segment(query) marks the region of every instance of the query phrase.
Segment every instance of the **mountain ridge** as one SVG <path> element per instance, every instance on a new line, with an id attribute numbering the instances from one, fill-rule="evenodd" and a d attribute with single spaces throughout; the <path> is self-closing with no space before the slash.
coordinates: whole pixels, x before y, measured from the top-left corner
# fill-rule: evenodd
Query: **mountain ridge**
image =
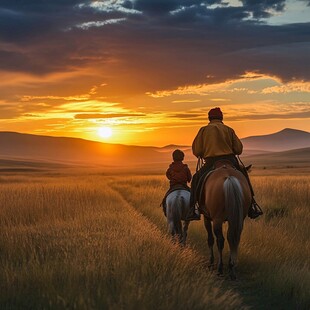
<path id="1" fill-rule="evenodd" d="M 282 130 L 271 134 L 264 135 L 252 136 L 241 139 L 245 149 L 249 150 L 256 149 L 276 152 L 279 151 L 284 151 L 293 149 L 297 149 L 306 147 L 310 147 L 310 133 L 305 131 L 290 128 L 286 128 Z"/>
<path id="2" fill-rule="evenodd" d="M 139 161 L 146 162 L 150 162 L 149 157 L 154 157 L 155 147 L 151 147 L 145 146 L 141 147 L 137 146 L 131 146 L 120 144 L 111 144 L 88 140 L 80 138 L 44 136 L 40 135 L 29 134 L 13 132 L 0 132 L 0 156 L 25 158 L 39 160 L 48 160 L 57 161 L 61 160 L 67 162 L 80 163 L 84 163 L 89 161 L 99 163 L 103 163 L 112 165 L 121 162 L 136 162 L 139 156 Z M 158 153 L 159 161 L 165 156 Z"/>
<path id="3" fill-rule="evenodd" d="M 125 166 L 130 164 L 167 162 L 172 160 L 171 154 L 174 149 L 179 148 L 183 150 L 185 154 L 186 161 L 194 161 L 196 160 L 191 151 L 191 146 L 170 144 L 164 147 L 146 146 L 140 146 L 119 144 L 105 143 L 78 138 L 68 137 L 59 137 L 4 131 L 0 133 L 0 156 L 8 158 L 13 157 L 22 159 L 25 158 L 37 160 L 44 160 L 56 162 L 79 164 L 91 163 L 108 165 L 113 166 Z M 266 135 L 248 137 L 241 139 L 244 145 L 243 157 L 263 154 L 267 154 L 271 152 L 279 152 L 310 147 L 310 133 L 305 131 L 288 128 L 286 128 L 278 132 Z"/>

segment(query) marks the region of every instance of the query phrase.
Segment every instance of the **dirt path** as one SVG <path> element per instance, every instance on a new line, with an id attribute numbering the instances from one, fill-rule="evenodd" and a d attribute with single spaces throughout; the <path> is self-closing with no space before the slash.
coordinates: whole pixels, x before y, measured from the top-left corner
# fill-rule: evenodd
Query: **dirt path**
<path id="1" fill-rule="evenodd" d="M 223 277 L 218 278 L 219 281 L 224 289 L 228 291 L 231 290 L 239 295 L 242 299 L 243 309 L 255 309 L 259 310 L 272 309 L 281 309 L 285 310 L 298 309 L 302 308 L 296 308 L 294 304 L 288 302 L 278 296 L 271 296 L 265 288 L 259 283 L 256 280 L 257 270 L 256 272 L 254 264 L 250 268 L 246 269 L 239 266 L 238 279 L 237 281 L 231 281 L 227 274 Z M 166 226 L 158 223 L 158 219 L 153 215 L 143 211 L 129 199 L 117 187 L 112 184 L 112 188 L 119 193 L 119 194 L 135 211 L 148 220 L 149 224 L 156 226 L 163 234 L 167 234 L 167 230 Z M 206 248 L 200 244 L 195 244 L 195 242 L 190 242 L 188 245 L 195 253 L 204 266 L 207 266 Z M 216 273 L 216 271 L 209 271 L 206 267 L 206 272 Z M 225 245 L 227 248 L 227 244 L 225 241 Z M 216 252 L 216 246 L 215 248 L 215 254 Z"/>

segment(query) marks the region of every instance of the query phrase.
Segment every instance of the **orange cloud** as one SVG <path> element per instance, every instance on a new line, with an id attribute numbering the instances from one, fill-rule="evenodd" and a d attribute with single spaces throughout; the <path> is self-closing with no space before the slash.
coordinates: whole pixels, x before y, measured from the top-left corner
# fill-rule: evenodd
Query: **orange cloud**
<path id="1" fill-rule="evenodd" d="M 117 113 L 119 114 L 111 113 L 107 113 L 103 114 L 79 114 L 75 115 L 75 119 L 105 119 L 114 118 L 131 117 L 140 117 L 145 116 L 145 114 L 139 113 Z"/>
<path id="2" fill-rule="evenodd" d="M 294 92 L 301 92 L 310 93 L 310 82 L 300 81 L 293 81 L 295 82 L 290 82 L 279 86 L 275 86 L 266 88 L 262 91 L 263 94 L 282 93 L 282 94 Z"/>
<path id="3" fill-rule="evenodd" d="M 262 74 L 258 74 L 254 72 L 248 72 L 239 78 L 220 83 L 191 85 L 183 87 L 179 87 L 173 90 L 168 90 L 158 91 L 154 93 L 147 93 L 147 95 L 155 99 L 173 96 L 195 95 L 198 96 L 210 96 L 216 94 L 221 95 L 222 94 L 231 95 L 241 93 L 254 96 L 257 95 L 286 94 L 297 92 L 300 93 L 310 93 L 310 83 L 302 80 L 284 83 L 278 77 Z M 233 98 L 208 98 L 208 101 L 213 102 L 232 102 Z"/>
<path id="4" fill-rule="evenodd" d="M 178 87 L 177 89 L 171 90 L 166 90 L 154 92 L 155 93 L 147 92 L 146 95 L 155 98 L 160 98 L 175 95 L 194 95 L 207 96 L 214 93 L 229 93 L 247 91 L 249 89 L 245 87 L 241 87 L 237 84 L 242 84 L 257 81 L 270 79 L 276 81 L 278 84 L 279 79 L 273 76 L 266 75 L 253 72 L 247 72 L 239 77 L 241 78 L 228 80 L 224 82 L 217 83 L 190 85 L 182 87 Z"/>

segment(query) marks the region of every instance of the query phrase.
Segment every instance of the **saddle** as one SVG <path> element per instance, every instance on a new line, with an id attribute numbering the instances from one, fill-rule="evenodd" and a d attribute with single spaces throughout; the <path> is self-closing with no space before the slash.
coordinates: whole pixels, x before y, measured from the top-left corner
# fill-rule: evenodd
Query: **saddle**
<path id="1" fill-rule="evenodd" d="M 190 192 L 190 187 L 179 184 L 175 185 L 171 187 L 170 187 L 165 196 L 166 197 L 171 193 L 177 190 L 185 190 Z"/>
<path id="2" fill-rule="evenodd" d="M 221 159 L 214 161 L 214 162 L 212 166 L 203 167 L 198 171 L 199 175 L 199 177 L 197 181 L 196 187 L 194 190 L 194 195 L 196 199 L 195 203 L 198 203 L 198 207 L 199 211 L 207 217 L 210 218 L 209 214 L 204 205 L 204 186 L 206 182 L 212 173 L 216 170 L 220 168 L 224 168 L 231 167 L 235 169 L 237 169 L 231 161 L 227 159 Z"/>
<path id="3" fill-rule="evenodd" d="M 164 214 L 165 213 L 166 205 L 166 199 L 169 194 L 175 191 L 180 190 L 185 190 L 189 192 L 191 191 L 190 187 L 179 184 L 178 184 L 176 185 L 175 185 L 169 188 L 169 189 L 166 193 L 160 205 L 160 208 L 161 206 L 164 210 Z"/>

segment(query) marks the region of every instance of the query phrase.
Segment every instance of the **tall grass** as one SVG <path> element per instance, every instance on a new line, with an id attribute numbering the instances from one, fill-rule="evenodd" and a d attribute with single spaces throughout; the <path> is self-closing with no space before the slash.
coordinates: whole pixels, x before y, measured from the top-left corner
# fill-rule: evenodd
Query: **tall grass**
<path id="1" fill-rule="evenodd" d="M 241 246 L 245 248 L 246 254 L 240 258 L 240 264 L 244 263 L 246 269 L 255 266 L 252 277 L 257 277 L 257 282 L 265 288 L 265 294 L 269 295 L 270 299 L 280 298 L 284 302 L 292 308 L 299 309 L 309 309 L 310 307 L 310 229 L 309 230 L 310 216 L 309 210 L 310 204 L 309 200 L 310 194 L 310 177 L 305 176 L 301 177 L 296 177 L 292 176 L 286 177 L 257 177 L 254 184 L 258 198 L 264 208 L 265 214 L 263 219 L 259 221 L 249 221 L 245 227 L 244 237 Z"/>
<path id="2" fill-rule="evenodd" d="M 256 192 L 257 200 L 265 211 L 265 215 L 257 221 L 246 219 L 245 227 L 242 236 L 240 248 L 238 271 L 241 281 L 234 286 L 244 295 L 246 301 L 257 309 L 265 309 L 269 307 L 276 309 L 310 309 L 310 263 L 309 259 L 310 249 L 310 231 L 309 227 L 310 219 L 309 207 L 310 195 L 310 177 L 278 176 L 261 177 L 257 176 L 251 179 Z M 166 226 L 162 212 L 158 206 L 168 184 L 164 177 L 155 176 L 151 177 L 140 176 L 125 180 L 119 180 L 113 184 L 130 203 L 159 227 L 163 232 L 167 231 Z M 206 232 L 201 221 L 190 225 L 189 232 L 189 245 L 207 258 L 208 256 Z M 228 246 L 226 242 L 226 260 L 228 257 L 227 250 Z"/>
<path id="3" fill-rule="evenodd" d="M 104 176 L 84 176 L 66 177 L 9 177 L 0 179 L 0 309 L 170 309 L 221 309 L 244 308 L 242 300 L 238 294 L 223 288 L 220 281 L 214 278 L 201 267 L 199 255 L 189 249 L 183 250 L 171 243 L 169 238 L 144 216 L 133 208 L 117 189 L 118 179 L 113 180 L 113 188 L 110 187 L 111 179 Z M 134 195 L 143 199 L 143 204 L 155 207 L 159 203 L 156 198 L 161 192 L 162 186 L 153 193 L 145 192 L 143 179 L 139 188 L 138 183 L 132 184 Z M 149 178 L 148 187 L 154 190 L 153 182 L 160 186 L 164 183 L 160 180 Z M 158 223 L 162 220 L 157 208 Z M 123 182 L 128 183 L 128 177 Z"/>

